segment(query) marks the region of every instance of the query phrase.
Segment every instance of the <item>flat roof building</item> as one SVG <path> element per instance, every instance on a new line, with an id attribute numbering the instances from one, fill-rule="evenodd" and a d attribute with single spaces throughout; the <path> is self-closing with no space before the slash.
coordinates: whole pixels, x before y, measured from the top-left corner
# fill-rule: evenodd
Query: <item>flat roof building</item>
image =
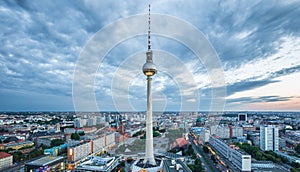
<path id="1" fill-rule="evenodd" d="M 120 161 L 120 157 L 105 157 L 93 156 L 89 158 L 87 158 L 87 160 L 83 162 L 74 169 L 74 172 L 83 172 L 87 171 L 100 172 L 108 172 L 112 171 L 116 168 L 119 163 L 118 162 Z"/>
<path id="2" fill-rule="evenodd" d="M 215 137 L 216 136 L 211 136 L 209 140 L 209 143 L 219 152 L 226 158 L 235 166 L 241 171 L 246 172 L 251 171 L 251 155 L 250 155 L 245 152 L 238 150 L 234 147 L 232 147 L 224 142 L 223 140 Z"/>
<path id="3" fill-rule="evenodd" d="M 40 158 L 33 161 L 27 162 L 25 165 L 24 171 L 27 172 L 43 171 L 54 171 L 58 172 L 61 171 L 65 171 L 65 161 L 66 159 L 62 156 L 46 156 L 41 158 Z"/>
<path id="4" fill-rule="evenodd" d="M 261 127 L 260 125 L 260 149 L 264 151 L 270 151 L 268 150 L 274 151 L 278 151 L 279 149 L 279 132 L 277 127 L 272 125 L 268 125 L 266 126 L 262 125 Z"/>

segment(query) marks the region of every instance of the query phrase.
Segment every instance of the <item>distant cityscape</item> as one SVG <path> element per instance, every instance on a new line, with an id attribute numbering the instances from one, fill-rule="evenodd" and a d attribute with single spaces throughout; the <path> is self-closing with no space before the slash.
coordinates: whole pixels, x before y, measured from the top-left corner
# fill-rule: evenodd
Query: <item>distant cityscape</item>
<path id="1" fill-rule="evenodd" d="M 300 112 L 225 112 L 221 113 L 197 112 L 153 112 L 154 154 L 164 160 L 162 171 L 295 171 L 299 170 L 300 164 Z M 134 171 L 133 165 L 137 159 L 144 156 L 145 151 L 145 112 L 80 112 L 1 112 L 0 118 L 1 144 L 1 171 L 23 171 L 27 172 L 38 171 Z M 211 125 L 211 121 L 218 121 L 217 125 Z"/>

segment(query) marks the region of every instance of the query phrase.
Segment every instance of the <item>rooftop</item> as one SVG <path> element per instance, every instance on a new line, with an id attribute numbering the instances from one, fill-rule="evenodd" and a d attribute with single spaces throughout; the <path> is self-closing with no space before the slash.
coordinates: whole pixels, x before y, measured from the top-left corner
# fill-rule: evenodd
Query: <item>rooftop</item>
<path id="1" fill-rule="evenodd" d="M 118 164 L 118 162 L 120 158 L 113 157 L 109 157 L 103 158 L 104 157 L 92 156 L 94 157 L 90 157 L 90 159 L 86 161 L 81 163 L 81 164 L 77 166 L 76 170 L 82 170 L 103 171 L 110 171 L 115 168 Z"/>
<path id="2" fill-rule="evenodd" d="M 54 162 L 64 159 L 64 157 L 60 156 L 46 156 L 44 157 L 43 157 L 33 161 L 26 163 L 29 165 L 42 166 L 46 166 Z"/>
<path id="3" fill-rule="evenodd" d="M 5 158 L 11 156 L 12 156 L 12 155 L 5 152 L 0 152 L 0 159 Z"/>

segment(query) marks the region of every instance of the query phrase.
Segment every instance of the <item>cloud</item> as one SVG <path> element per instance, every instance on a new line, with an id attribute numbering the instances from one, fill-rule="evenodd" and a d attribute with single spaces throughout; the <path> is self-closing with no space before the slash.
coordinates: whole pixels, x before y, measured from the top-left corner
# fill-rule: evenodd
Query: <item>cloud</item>
<path id="1" fill-rule="evenodd" d="M 44 100 L 50 104 L 55 100 L 46 100 L 45 96 L 30 96 L 29 92 L 62 97 L 66 100 L 71 101 L 73 73 L 80 53 L 89 39 L 99 30 L 117 20 L 134 15 L 147 13 L 147 2 L 125 1 L 77 1 L 73 2 L 55 0 L 50 2 L 33 0 L 34 1 L 0 1 L 0 44 L 0 80 L 1 102 L 4 98 L 15 97 L 16 92 L 22 92 L 26 99 Z M 211 2 L 190 0 L 184 1 L 151 1 L 152 12 L 174 16 L 191 23 L 204 34 L 218 53 L 224 68 L 225 80 L 229 102 L 251 103 L 256 96 L 261 102 L 288 102 L 293 100 L 297 93 L 286 95 L 271 94 L 267 95 L 259 95 L 235 96 L 239 93 L 285 82 L 279 78 L 286 76 L 290 76 L 298 72 L 300 68 L 300 37 L 299 2 L 295 1 L 273 3 L 262 1 L 252 1 L 247 2 L 233 1 Z M 157 101 L 167 101 L 166 108 L 170 109 L 178 107 L 182 101 L 181 97 L 186 96 L 186 101 L 194 100 L 195 92 L 199 93 L 200 104 L 208 106 L 211 99 L 212 82 L 205 67 L 190 49 L 175 40 L 152 34 L 152 46 L 154 50 L 168 52 L 176 57 L 182 63 L 176 63 L 169 60 L 165 62 L 159 54 L 155 54 L 155 60 L 160 70 L 154 81 L 154 91 L 158 96 Z M 139 100 L 145 97 L 144 75 L 140 74 L 132 75 L 139 71 L 144 60 L 146 34 L 122 41 L 105 56 L 96 75 L 94 84 L 86 86 L 95 88 L 98 103 L 102 105 L 100 109 L 114 109 L 114 103 L 112 99 L 112 82 L 120 65 L 135 53 L 141 53 L 142 60 L 136 60 L 134 66 L 139 69 L 125 68 L 128 75 L 123 75 L 123 82 L 130 82 L 129 90 L 124 87 L 118 87 L 118 93 L 124 97 L 128 97 L 135 109 L 143 109 L 145 105 Z M 115 31 L 104 40 L 98 40 L 101 44 L 90 48 L 98 50 L 104 47 L 117 37 L 117 31 L 126 32 L 126 26 Z M 15 106 L 12 100 L 5 104 L 10 107 Z M 177 33 L 184 37 L 189 33 Z M 81 77 L 93 77 L 85 73 Z M 173 71 L 174 69 L 187 72 L 183 73 Z M 86 62 L 87 65 L 99 65 Z M 169 66 L 162 66 L 163 62 Z M 17 109 L 22 106 L 15 105 Z M 71 102 L 67 102 L 68 108 Z M 38 105 L 32 103 L 32 107 Z"/>

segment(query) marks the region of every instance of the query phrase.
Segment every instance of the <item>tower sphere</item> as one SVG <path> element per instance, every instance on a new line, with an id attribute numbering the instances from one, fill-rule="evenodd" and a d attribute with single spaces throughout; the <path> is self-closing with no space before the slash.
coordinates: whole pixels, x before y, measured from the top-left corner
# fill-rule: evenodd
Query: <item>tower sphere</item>
<path id="1" fill-rule="evenodd" d="M 148 50 L 146 53 L 146 62 L 143 66 L 143 73 L 147 76 L 151 77 L 151 76 L 155 75 L 156 71 L 156 66 L 153 62 L 152 57 L 153 56 L 152 51 L 153 50 L 149 49 Z"/>
<path id="2" fill-rule="evenodd" d="M 156 71 L 156 65 L 152 62 L 146 62 L 143 66 L 143 73 L 147 76 L 151 76 L 155 75 Z"/>

